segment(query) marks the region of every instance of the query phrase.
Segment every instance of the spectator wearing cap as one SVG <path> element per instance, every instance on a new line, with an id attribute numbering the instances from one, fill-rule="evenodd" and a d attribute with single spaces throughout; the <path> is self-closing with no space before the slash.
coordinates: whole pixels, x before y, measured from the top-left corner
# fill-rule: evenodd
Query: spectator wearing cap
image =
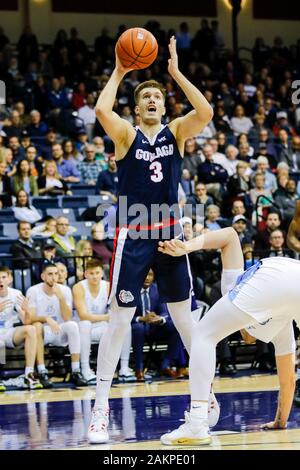
<path id="1" fill-rule="evenodd" d="M 277 118 L 275 124 L 272 129 L 272 132 L 276 138 L 279 134 L 280 130 L 285 129 L 288 134 L 291 137 L 296 135 L 296 133 L 292 126 L 289 123 L 288 119 L 288 115 L 286 111 L 281 111 L 277 112 L 276 117 Z"/>
<path id="2" fill-rule="evenodd" d="M 31 145 L 31 139 L 27 131 L 25 130 L 23 130 L 21 134 L 21 145 L 22 147 L 25 151 L 26 153 L 26 149 Z"/>
<path id="3" fill-rule="evenodd" d="M 252 237 L 256 234 L 256 231 L 251 222 L 247 217 L 246 214 L 246 208 L 244 202 L 238 199 L 239 200 L 234 200 L 232 204 L 231 211 L 232 216 L 229 220 L 228 218 L 228 223 L 225 225 L 231 226 L 233 222 L 233 218 L 238 215 L 242 215 L 246 217 L 246 223 L 248 232 L 250 233 Z"/>
<path id="4" fill-rule="evenodd" d="M 296 136 L 295 135 L 292 139 L 290 151 L 285 153 L 281 155 L 281 162 L 285 162 L 289 167 L 292 173 L 293 172 L 299 172 L 300 170 L 300 137 Z"/>
<path id="5" fill-rule="evenodd" d="M 273 154 L 269 152 L 270 145 L 272 146 L 272 144 L 265 144 L 267 143 L 262 142 L 258 144 L 258 152 L 255 154 L 254 158 L 258 159 L 257 158 L 260 156 L 266 157 L 268 160 L 270 168 L 275 170 L 277 166 L 278 162 L 276 156 L 275 149 Z"/>
<path id="6" fill-rule="evenodd" d="M 112 199 L 113 203 L 117 203 L 118 184 L 118 180 L 116 160 L 115 155 L 111 154 L 108 161 L 108 170 L 100 172 L 97 180 L 96 187 L 96 194 L 105 195 L 109 196 Z"/>
<path id="7" fill-rule="evenodd" d="M 232 226 L 237 233 L 241 244 L 244 243 L 252 243 L 252 237 L 251 233 L 247 230 L 247 220 L 245 216 L 240 214 L 235 216 L 234 216 L 232 220 Z"/>
<path id="8" fill-rule="evenodd" d="M 45 137 L 47 133 L 48 127 L 46 123 L 41 120 L 41 115 L 39 111 L 37 110 L 32 110 L 30 113 L 31 122 L 27 128 L 28 129 L 26 129 L 31 138 L 31 141 L 34 142 L 38 143 L 42 141 Z"/>
<path id="9" fill-rule="evenodd" d="M 42 246 L 42 257 L 46 259 L 53 262 L 55 260 L 56 254 L 56 245 L 53 239 L 51 238 L 49 238 L 45 240 Z"/>
<path id="10" fill-rule="evenodd" d="M 272 193 L 276 191 L 278 187 L 276 178 L 274 174 L 269 171 L 269 163 L 267 158 L 263 156 L 259 156 L 257 159 L 257 165 L 256 172 L 259 173 L 263 174 L 265 178 L 265 184 L 264 188 Z M 253 181 L 254 179 L 255 175 L 254 177 L 253 175 Z"/>
<path id="11" fill-rule="evenodd" d="M 32 205 L 30 205 L 28 195 L 24 189 L 20 189 L 16 195 L 16 200 L 15 204 L 12 208 L 14 213 L 14 216 L 17 220 L 29 222 L 30 224 L 34 224 L 42 218 L 37 209 Z"/>
<path id="12" fill-rule="evenodd" d="M 101 165 L 95 158 L 95 149 L 93 145 L 87 145 L 85 149 L 85 154 L 86 158 L 78 165 L 78 169 L 81 175 L 81 182 L 90 185 L 95 186 L 97 182 L 99 174 L 102 170 Z"/>

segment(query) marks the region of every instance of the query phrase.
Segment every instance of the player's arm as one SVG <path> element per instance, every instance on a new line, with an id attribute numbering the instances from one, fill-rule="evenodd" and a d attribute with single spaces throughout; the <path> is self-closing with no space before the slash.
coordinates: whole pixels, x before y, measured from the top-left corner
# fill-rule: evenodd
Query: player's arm
<path id="1" fill-rule="evenodd" d="M 56 284 L 54 288 L 54 292 L 59 301 L 60 311 L 62 317 L 64 321 L 70 321 L 72 317 L 72 298 L 71 293 L 69 298 L 65 298 L 63 291 L 60 289 L 59 285 Z"/>
<path id="2" fill-rule="evenodd" d="M 200 133 L 203 129 L 211 120 L 213 116 L 213 109 L 204 96 L 179 70 L 178 65 L 178 58 L 176 50 L 176 41 L 175 36 L 171 37 L 169 46 L 170 56 L 168 70 L 170 74 L 182 90 L 194 109 L 183 117 L 178 118 L 171 122 L 169 126 L 178 141 L 183 141 Z"/>
<path id="3" fill-rule="evenodd" d="M 278 403 L 276 415 L 274 421 L 263 425 L 263 429 L 285 429 L 287 424 L 288 419 L 291 409 L 293 401 L 295 386 L 294 353 L 292 354 L 288 354 L 281 356 L 276 356 L 276 363 L 278 376 L 279 380 L 280 388 L 278 399 Z"/>
<path id="4" fill-rule="evenodd" d="M 169 241 L 159 242 L 159 251 L 165 254 L 173 256 L 182 256 L 201 249 L 221 249 L 221 253 L 223 269 L 238 269 L 243 270 L 244 261 L 240 243 L 237 233 L 233 228 L 229 227 L 220 230 L 207 232 L 186 242 L 183 242 L 178 239 Z"/>
<path id="5" fill-rule="evenodd" d="M 294 216 L 290 224 L 287 237 L 287 244 L 289 248 L 299 253 L 300 253 L 300 243 L 299 239 L 300 235 L 300 201 L 297 201 Z"/>
<path id="6" fill-rule="evenodd" d="M 116 53 L 116 66 L 109 80 L 100 95 L 96 104 L 95 111 L 97 118 L 105 131 L 113 141 L 116 146 L 120 145 L 124 142 L 127 142 L 130 138 L 134 139 L 135 135 L 135 131 L 130 123 L 124 119 L 120 118 L 113 110 L 118 88 L 126 73 L 130 71 L 131 69 L 123 67 Z"/>
<path id="7" fill-rule="evenodd" d="M 86 307 L 86 304 L 84 300 L 84 290 L 82 286 L 78 284 L 75 284 L 72 289 L 73 295 L 74 305 L 79 317 L 81 321 L 87 320 L 93 323 L 96 322 L 102 321 L 106 321 L 110 318 L 109 317 L 108 315 L 96 315 L 89 313 Z"/>

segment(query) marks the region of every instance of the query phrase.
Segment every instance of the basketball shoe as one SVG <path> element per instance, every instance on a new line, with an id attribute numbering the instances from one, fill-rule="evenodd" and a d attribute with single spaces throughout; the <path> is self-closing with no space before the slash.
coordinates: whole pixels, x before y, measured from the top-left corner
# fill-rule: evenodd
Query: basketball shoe
<path id="1" fill-rule="evenodd" d="M 207 420 L 192 417 L 186 410 L 185 415 L 185 422 L 178 428 L 171 432 L 165 434 L 161 436 L 160 440 L 163 445 L 167 445 L 174 446 L 172 445 L 189 446 L 196 446 L 209 445 L 211 442 L 211 438 L 210 434 Z"/>
<path id="2" fill-rule="evenodd" d="M 208 422 L 209 428 L 211 428 L 215 426 L 218 422 L 220 414 L 220 407 L 216 398 L 213 391 L 213 388 L 211 388 L 209 397 L 208 406 Z"/>
<path id="3" fill-rule="evenodd" d="M 24 384 L 27 385 L 28 389 L 33 390 L 39 389 L 43 389 L 43 385 L 40 382 L 35 376 L 34 373 L 28 373 L 24 378 Z"/>
<path id="4" fill-rule="evenodd" d="M 109 408 L 105 407 L 100 407 L 92 409 L 92 415 L 91 420 L 87 434 L 88 440 L 91 444 L 106 444 L 109 440 L 108 428 L 109 420 Z"/>

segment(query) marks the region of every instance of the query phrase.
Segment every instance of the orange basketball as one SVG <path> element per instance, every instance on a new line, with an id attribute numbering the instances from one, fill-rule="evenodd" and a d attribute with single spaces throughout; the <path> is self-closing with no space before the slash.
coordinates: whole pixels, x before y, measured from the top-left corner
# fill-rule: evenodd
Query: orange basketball
<path id="1" fill-rule="evenodd" d="M 136 27 L 126 30 L 119 38 L 116 45 L 116 52 L 123 66 L 127 68 L 143 69 L 151 65 L 157 57 L 158 49 L 158 45 L 156 40 L 152 33 L 143 28 Z"/>

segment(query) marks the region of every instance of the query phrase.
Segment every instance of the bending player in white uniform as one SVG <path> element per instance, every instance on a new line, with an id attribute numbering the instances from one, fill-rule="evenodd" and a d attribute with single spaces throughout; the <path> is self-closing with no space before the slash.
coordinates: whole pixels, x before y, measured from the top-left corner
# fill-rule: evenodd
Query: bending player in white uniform
<path id="1" fill-rule="evenodd" d="M 175 430 L 162 436 L 160 441 L 166 445 L 205 445 L 211 442 L 208 424 L 208 402 L 210 387 L 214 377 L 216 361 L 216 346 L 219 341 L 238 330 L 246 329 L 247 333 L 264 341 L 273 341 L 280 384 L 277 413 L 274 420 L 263 427 L 267 429 L 285 429 L 292 404 L 295 382 L 294 365 L 295 345 L 292 327 L 292 319 L 300 324 L 300 291 L 299 287 L 300 269 L 300 261 L 283 257 L 269 258 L 257 263 L 239 276 L 235 284 L 234 279 L 238 271 L 242 272 L 243 258 L 239 240 L 232 228 L 207 233 L 187 242 L 177 240 L 161 243 L 159 250 L 168 255 L 181 256 L 196 250 L 221 248 L 223 271 L 228 273 L 227 283 L 223 283 L 222 292 L 227 292 L 210 310 L 194 329 L 192 339 L 190 365 L 191 410 L 186 415 L 185 423 Z M 230 272 L 233 276 L 230 282 Z"/>
<path id="2" fill-rule="evenodd" d="M 90 368 L 89 359 L 90 355 L 91 343 L 99 343 L 100 339 L 107 329 L 109 318 L 108 309 L 109 283 L 103 279 L 103 271 L 101 261 L 97 259 L 91 259 L 86 262 L 85 271 L 85 279 L 79 282 L 73 286 L 73 293 L 74 305 L 80 319 L 79 326 L 81 345 L 81 369 L 84 379 L 90 384 L 96 382 L 96 376 Z M 123 345 L 121 355 L 121 373 L 130 375 L 129 365 L 128 367 L 131 343 L 131 329 Z M 101 356 L 97 359 L 101 364 Z"/>
<path id="3" fill-rule="evenodd" d="M 43 266 L 41 277 L 43 282 L 29 288 L 26 294 L 28 300 L 31 313 L 31 323 L 36 327 L 38 343 L 37 350 L 37 365 L 39 377 L 45 388 L 50 388 L 52 385 L 48 378 L 47 371 L 45 367 L 44 354 L 44 345 L 63 346 L 68 346 L 71 354 L 71 364 L 72 368 L 71 381 L 78 386 L 85 386 L 86 382 L 81 375 L 79 362 L 80 358 L 80 340 L 78 324 L 71 320 L 72 316 L 72 294 L 71 290 L 68 286 L 58 285 L 58 271 L 56 265 L 47 261 Z"/>
<path id="4" fill-rule="evenodd" d="M 30 312 L 28 307 L 28 303 L 26 299 L 19 290 L 8 287 L 12 281 L 12 275 L 10 270 L 6 267 L 0 267 L 0 340 L 8 348 L 14 349 L 24 343 L 25 355 L 25 376 L 24 381 L 29 389 L 39 389 L 43 388 L 41 383 L 34 375 L 34 365 L 36 356 L 37 342 L 36 332 L 34 328 L 31 324 Z M 14 327 L 14 321 L 20 319 L 24 325 Z M 5 387 L 2 383 L 1 391 L 5 391 Z"/>

